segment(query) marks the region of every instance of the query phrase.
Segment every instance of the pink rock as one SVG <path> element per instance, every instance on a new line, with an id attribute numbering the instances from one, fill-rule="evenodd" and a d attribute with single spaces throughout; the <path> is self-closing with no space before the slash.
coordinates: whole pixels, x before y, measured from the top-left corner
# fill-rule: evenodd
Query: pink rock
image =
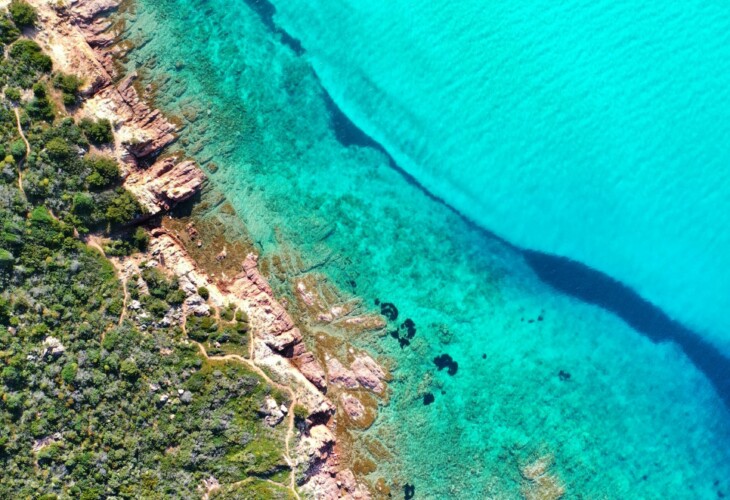
<path id="1" fill-rule="evenodd" d="M 121 4 L 121 0 L 76 0 L 71 3 L 70 10 L 73 18 L 80 23 L 90 23 L 97 17 L 117 8 Z"/>
<path id="2" fill-rule="evenodd" d="M 350 389 L 357 388 L 359 385 L 355 377 L 355 374 L 350 370 L 344 367 L 340 361 L 335 358 L 330 358 L 327 362 L 327 368 L 330 382 L 337 385 Z"/>
<path id="3" fill-rule="evenodd" d="M 302 374 L 319 389 L 322 391 L 326 391 L 327 385 L 327 380 L 323 369 L 318 361 L 312 353 L 306 349 L 303 343 L 298 343 L 294 348 L 293 362 Z"/>
<path id="4" fill-rule="evenodd" d="M 343 393 L 340 398 L 342 403 L 343 408 L 345 412 L 351 419 L 355 420 L 359 420 L 365 416 L 365 408 L 358 398 L 347 393 Z"/>
<path id="5" fill-rule="evenodd" d="M 128 151 L 136 158 L 142 158 L 159 153 L 162 149 L 176 140 L 175 132 L 177 128 L 165 118 L 159 110 L 153 109 L 141 100 L 133 84 L 138 78 L 137 72 L 133 72 L 123 79 L 116 88 L 118 96 L 110 96 L 116 100 L 121 99 L 122 103 L 129 108 L 129 125 L 142 134 L 144 138 L 125 145 Z"/>
<path id="6" fill-rule="evenodd" d="M 178 162 L 175 158 L 169 157 L 154 163 L 149 169 L 135 169 L 130 173 L 125 181 L 125 187 L 130 190 L 147 209 L 151 216 L 163 211 L 167 211 L 175 205 L 190 198 L 200 190 L 206 178 L 204 174 L 193 161 Z"/>
<path id="7" fill-rule="evenodd" d="M 383 392 L 384 387 L 383 380 L 386 378 L 383 370 L 370 356 L 363 354 L 356 357 L 351 366 L 357 380 L 361 385 L 377 393 Z"/>

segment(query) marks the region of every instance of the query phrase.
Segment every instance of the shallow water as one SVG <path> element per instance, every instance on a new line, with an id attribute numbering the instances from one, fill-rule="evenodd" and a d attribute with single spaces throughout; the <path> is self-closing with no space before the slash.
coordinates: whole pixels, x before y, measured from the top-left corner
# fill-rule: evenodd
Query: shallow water
<path id="1" fill-rule="evenodd" d="M 351 130 L 335 130 L 324 92 L 307 59 L 271 28 L 265 9 L 255 12 L 243 3 L 181 0 L 138 0 L 136 13 L 130 14 L 126 35 L 137 42 L 128 65 L 145 69 L 144 76 L 159 83 L 158 104 L 167 111 L 186 118 L 180 145 L 208 167 L 215 162 L 214 185 L 226 194 L 265 257 L 292 247 L 345 290 L 362 297 L 375 307 L 375 299 L 394 303 L 400 311 L 396 326 L 410 317 L 418 330 L 410 345 L 401 349 L 394 338 L 370 335 L 358 340 L 373 352 L 396 360 L 391 399 L 368 434 L 392 446 L 398 457 L 370 475 L 414 484 L 417 498 L 517 497 L 526 485 L 518 469 L 538 455 L 553 454 L 554 472 L 565 483 L 568 498 L 714 498 L 730 491 L 730 417 L 707 377 L 672 343 L 656 343 L 604 310 L 558 293 L 538 280 L 520 253 L 473 226 L 404 177 L 379 149 L 341 142 L 356 139 Z M 447 352 L 459 364 L 455 375 L 437 369 L 432 358 Z M 499 179 L 493 191 L 503 202 L 510 178 Z M 426 135 L 420 145 L 425 153 L 434 138 Z M 434 404 L 423 406 L 423 394 L 433 393 Z M 309 37 L 294 29 L 309 51 Z M 391 143 L 373 133 L 390 150 Z M 426 82 L 431 76 L 413 72 Z"/>

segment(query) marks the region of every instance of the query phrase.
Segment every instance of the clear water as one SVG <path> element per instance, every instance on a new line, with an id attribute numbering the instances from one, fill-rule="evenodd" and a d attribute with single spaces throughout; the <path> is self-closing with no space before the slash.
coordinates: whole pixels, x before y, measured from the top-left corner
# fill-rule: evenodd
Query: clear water
<path id="1" fill-rule="evenodd" d="M 707 335 L 730 354 L 730 200 L 730 12 L 724 2 L 611 0 L 429 1 L 390 1 L 272 0 L 278 10 L 277 21 L 302 42 L 316 71 L 333 98 L 358 125 L 387 148 L 399 164 L 435 194 L 484 227 L 521 246 L 566 256 L 592 266 L 627 284 L 674 317 Z"/>
<path id="2" fill-rule="evenodd" d="M 593 86 L 569 87 L 570 76 L 547 62 L 542 63 L 565 81 L 552 83 L 556 97 L 540 89 L 518 48 L 526 43 L 535 56 L 547 57 L 548 48 L 523 40 L 539 23 L 504 3 L 502 16 L 490 15 L 485 7 L 458 14 L 482 20 L 479 25 L 493 33 L 490 51 L 516 78 L 494 74 L 494 60 L 484 60 L 481 69 L 465 63 L 452 35 L 458 23 L 430 38 L 418 31 L 438 25 L 453 8 L 434 1 L 411 9 L 405 1 L 391 6 L 387 17 L 380 2 L 344 2 L 324 8 L 319 2 L 279 4 L 282 25 L 302 40 L 310 56 L 297 55 L 258 13 L 244 3 L 219 0 L 139 0 L 127 24 L 127 35 L 138 44 L 129 62 L 159 84 L 159 106 L 187 119 L 180 143 L 205 165 L 217 164 L 212 180 L 228 197 L 266 257 L 293 246 L 337 284 L 373 303 L 376 298 L 397 304 L 401 319 L 412 318 L 418 329 L 412 344 L 402 350 L 392 337 L 365 336 L 359 341 L 376 355 L 396 361 L 391 399 L 367 434 L 384 442 L 397 456 L 391 463 L 382 463 L 369 478 L 416 485 L 416 498 L 517 498 L 525 485 L 518 468 L 539 454 L 551 453 L 568 498 L 713 498 L 730 493 L 730 415 L 705 375 L 672 343 L 655 344 L 611 314 L 553 291 L 536 278 L 519 254 L 468 223 L 394 170 L 382 151 L 338 142 L 317 72 L 337 102 L 423 184 L 481 223 L 488 222 L 470 212 L 491 203 L 489 212 L 520 235 L 532 234 L 542 249 L 554 244 L 595 246 L 609 224 L 587 192 L 571 197 L 585 185 L 612 184 L 615 191 L 603 195 L 615 223 L 631 209 L 635 219 L 651 219 L 633 199 L 646 197 L 643 181 L 619 173 L 621 155 L 642 154 L 652 169 L 657 148 L 619 153 L 604 143 L 622 128 L 608 121 L 605 128 L 584 117 L 586 134 L 567 123 Z M 453 100 L 453 111 L 443 105 L 445 91 L 454 99 L 469 81 L 469 70 L 501 91 L 482 100 Z M 655 175 L 667 180 L 665 195 L 683 205 L 695 197 L 694 177 L 677 179 L 663 171 Z M 458 128 L 453 122 L 459 110 L 497 119 L 491 130 L 500 147 L 472 143 L 492 138 L 471 135 L 481 121 L 464 112 Z M 723 276 L 709 251 L 705 262 L 684 272 L 685 256 L 664 273 L 678 279 L 710 266 L 709 282 Z M 633 248 L 644 258 L 667 262 L 683 244 L 684 236 L 648 250 Z M 536 130 L 549 128 L 537 110 L 552 101 L 553 109 L 565 109 L 548 141 Z M 612 152 L 611 160 L 569 175 L 570 150 L 584 161 Z M 542 37 L 573 48 L 577 35 L 548 24 Z M 712 176 L 719 160 L 686 138 L 702 159 L 696 171 Z M 552 162 L 561 159 L 554 178 L 533 175 L 531 158 Z M 460 364 L 455 376 L 436 370 L 432 358 L 446 352 Z M 451 81 L 443 81 L 442 59 L 424 50 L 441 50 L 461 55 L 450 66 Z M 598 3 L 587 4 L 566 12 L 603 20 Z M 531 220 L 534 204 L 549 218 L 571 213 L 560 225 Z M 471 156 L 487 150 L 491 174 L 480 174 Z M 606 36 L 604 50 L 620 50 L 628 39 Z M 371 42 L 378 36 L 404 36 L 399 46 Z M 660 215 L 694 232 L 682 213 Z M 634 252 L 615 258 L 638 274 Z M 389 72 L 403 92 L 385 90 L 381 81 Z M 533 14 L 559 20 L 561 12 L 546 8 Z M 728 216 L 707 211 L 706 228 Z M 421 86 L 430 99 L 416 99 L 409 86 Z M 461 42 L 482 43 L 481 38 L 464 31 Z M 591 105 L 613 109 L 607 94 Z M 670 225 L 656 220 L 646 238 Z M 633 115 L 647 127 L 655 122 L 638 111 Z M 425 391 L 436 395 L 433 405 L 421 404 Z M 707 208 L 720 204 L 707 187 Z M 613 163 L 619 183 L 603 170 Z M 508 151 L 507 137 L 524 145 Z M 558 153 L 555 141 L 573 145 Z M 713 241 L 721 247 L 726 236 L 718 233 Z M 622 200 L 621 208 L 609 203 L 614 195 Z M 676 143 L 672 157 L 686 152 Z M 370 80 L 372 95 L 359 85 Z M 572 374 L 565 382 L 558 375 L 561 370 Z M 723 113 L 707 102 L 708 113 Z M 722 157 L 720 142 L 711 151 Z M 519 98 L 539 94 L 532 103 Z M 697 109 L 685 111 L 699 121 Z M 720 37 L 708 46 L 719 50 Z M 586 47 L 585 58 L 598 57 Z M 677 117 L 665 127 L 679 127 Z"/>

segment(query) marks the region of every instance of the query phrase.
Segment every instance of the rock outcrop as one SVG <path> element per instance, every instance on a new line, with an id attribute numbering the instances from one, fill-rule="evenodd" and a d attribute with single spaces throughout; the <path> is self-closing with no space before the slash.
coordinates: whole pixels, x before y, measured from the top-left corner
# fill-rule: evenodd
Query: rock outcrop
<path id="1" fill-rule="evenodd" d="M 167 211 L 178 203 L 185 201 L 195 195 L 205 181 L 205 176 L 193 161 L 179 161 L 174 156 L 159 160 L 147 169 L 133 169 L 125 181 L 125 187 L 133 193 L 150 214 L 154 215 L 160 212 Z"/>
<path id="2" fill-rule="evenodd" d="M 347 393 L 343 393 L 340 398 L 343 407 L 347 415 L 353 420 L 362 420 L 365 416 L 366 410 L 363 404 L 355 397 Z"/>
<path id="3" fill-rule="evenodd" d="M 360 386 L 353 372 L 345 367 L 338 359 L 333 357 L 327 360 L 327 367 L 329 379 L 330 382 L 344 388 L 354 389 Z"/>
<path id="4" fill-rule="evenodd" d="M 386 379 L 386 375 L 382 368 L 369 356 L 364 353 L 355 357 L 355 360 L 352 362 L 351 367 L 358 382 L 364 387 L 378 393 L 384 392 L 384 382 Z"/>
<path id="5" fill-rule="evenodd" d="M 319 362 L 303 343 L 301 331 L 295 326 L 291 317 L 281 304 L 275 299 L 272 289 L 266 280 L 261 274 L 257 267 L 258 257 L 254 254 L 248 254 L 243 264 L 243 271 L 226 284 L 225 288 L 241 299 L 252 305 L 251 310 L 259 326 L 256 333 L 271 349 L 292 360 L 302 374 L 319 389 L 324 391 L 327 385 L 325 373 Z"/>
<path id="6" fill-rule="evenodd" d="M 127 118 L 127 125 L 133 130 L 134 134 L 124 140 L 123 145 L 134 158 L 139 159 L 158 154 L 164 148 L 176 140 L 176 127 L 164 117 L 160 111 L 152 108 L 142 101 L 134 85 L 138 77 L 137 73 L 133 72 L 122 80 L 107 96 L 113 100 L 121 99 L 121 104 L 127 105 L 123 115 Z"/>

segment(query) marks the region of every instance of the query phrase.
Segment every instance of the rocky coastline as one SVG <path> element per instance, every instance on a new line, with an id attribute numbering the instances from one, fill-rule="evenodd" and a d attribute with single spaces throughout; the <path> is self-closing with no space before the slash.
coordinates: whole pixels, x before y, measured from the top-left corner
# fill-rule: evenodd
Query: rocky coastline
<path id="1" fill-rule="evenodd" d="M 133 277 L 148 261 L 177 278 L 186 296 L 182 313 L 203 316 L 217 314 L 219 309 L 232 304 L 248 314 L 252 335 L 248 357 L 240 359 L 259 370 L 274 383 L 291 390 L 292 400 L 290 408 L 271 410 L 271 421 L 278 425 L 286 412 L 292 434 L 295 406 L 306 408 L 305 422 L 290 439 L 293 452 L 287 457 L 296 477 L 298 491 L 316 498 L 370 498 L 378 490 L 358 476 L 344 457 L 350 455 L 338 438 L 344 427 L 368 428 L 375 418 L 379 398 L 387 397 L 388 372 L 367 354 L 348 348 L 346 357 L 311 348 L 283 301 L 279 300 L 261 271 L 256 253 L 217 252 L 216 259 L 234 263 L 235 273 L 212 273 L 193 258 L 190 245 L 195 227 L 190 225 L 187 242 L 174 230 L 164 224 L 149 224 L 147 228 L 150 238 L 148 251 L 134 257 L 112 259 L 123 281 Z M 74 0 L 50 4 L 43 0 L 30 0 L 39 13 L 38 28 L 32 32 L 33 39 L 46 48 L 60 71 L 79 75 L 84 79 L 83 102 L 75 113 L 77 118 L 106 118 L 115 126 L 115 145 L 107 152 L 116 156 L 124 168 L 124 187 L 133 193 L 146 210 L 145 220 L 163 217 L 177 205 L 199 195 L 206 185 L 206 175 L 194 161 L 164 151 L 177 139 L 175 124 L 140 97 L 138 74 L 120 75 L 115 61 L 117 34 L 107 15 L 119 8 L 122 0 Z M 338 299 L 338 294 L 320 286 L 316 275 L 308 275 L 298 281 L 294 291 L 299 309 L 321 324 L 334 325 L 358 332 L 383 330 L 386 321 L 380 316 L 362 313 L 355 299 Z M 202 489 L 206 495 L 216 487 L 217 481 L 213 478 Z M 205 301 L 198 291 L 204 287 L 210 296 Z"/>

